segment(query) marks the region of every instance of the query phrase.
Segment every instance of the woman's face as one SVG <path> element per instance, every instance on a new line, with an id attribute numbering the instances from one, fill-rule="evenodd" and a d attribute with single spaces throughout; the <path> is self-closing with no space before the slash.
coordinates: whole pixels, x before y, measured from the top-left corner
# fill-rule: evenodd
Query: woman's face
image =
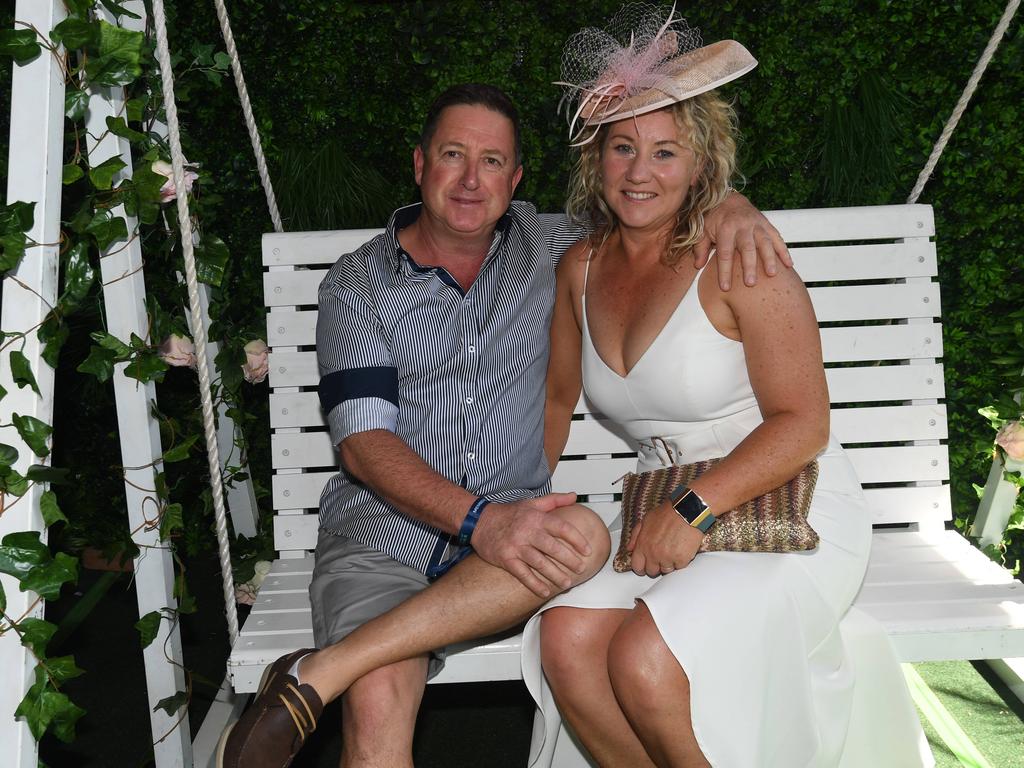
<path id="1" fill-rule="evenodd" d="M 686 138 L 682 136 L 671 111 L 663 109 L 635 117 L 630 117 L 611 124 L 601 149 L 602 196 L 623 227 L 655 231 L 674 226 L 676 217 L 698 175 L 700 165 Z"/>

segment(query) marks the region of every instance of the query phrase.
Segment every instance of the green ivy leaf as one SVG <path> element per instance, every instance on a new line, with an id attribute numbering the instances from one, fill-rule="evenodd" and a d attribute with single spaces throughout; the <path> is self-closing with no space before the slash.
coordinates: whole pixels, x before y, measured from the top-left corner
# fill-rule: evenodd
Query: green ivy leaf
<path id="1" fill-rule="evenodd" d="M 125 375 L 144 383 L 151 381 L 162 381 L 168 366 L 155 350 L 137 352 L 125 368 Z"/>
<path id="2" fill-rule="evenodd" d="M 114 216 L 111 210 L 99 210 L 85 228 L 85 232 L 94 237 L 100 250 L 106 249 L 111 243 L 117 240 L 126 240 L 128 236 L 127 224 L 124 218 Z"/>
<path id="3" fill-rule="evenodd" d="M 59 301 L 67 314 L 77 308 L 88 293 L 95 279 L 95 271 L 89 260 L 87 243 L 79 242 L 67 251 L 64 267 L 64 275 L 65 289 Z"/>
<path id="4" fill-rule="evenodd" d="M 228 71 L 231 67 L 231 60 L 227 53 L 219 51 L 213 57 L 213 67 L 222 71 Z"/>
<path id="5" fill-rule="evenodd" d="M 34 221 L 34 209 L 35 203 L 29 203 L 21 201 L 16 201 L 7 205 L 0 207 L 0 233 L 5 234 L 13 232 L 24 232 L 32 228 Z"/>
<path id="6" fill-rule="evenodd" d="M 24 64 L 37 57 L 42 49 L 41 44 L 37 41 L 35 32 L 30 29 L 5 29 L 0 31 L 0 55 L 11 56 L 17 64 Z"/>
<path id="7" fill-rule="evenodd" d="M 37 395 L 41 395 L 37 382 L 27 358 L 21 351 L 15 350 L 10 353 L 9 362 L 10 362 L 12 378 L 19 388 L 30 387 Z"/>
<path id="8" fill-rule="evenodd" d="M 184 691 L 178 691 L 173 695 L 160 700 L 153 708 L 153 711 L 162 710 L 169 716 L 174 716 L 181 708 L 187 704 L 188 700 L 188 694 Z"/>
<path id="9" fill-rule="evenodd" d="M 45 654 L 46 647 L 57 630 L 56 625 L 38 618 L 27 618 L 18 623 L 21 633 L 21 644 L 31 649 L 36 658 L 42 658 Z"/>
<path id="10" fill-rule="evenodd" d="M 19 454 L 17 449 L 15 447 L 5 444 L 0 443 L 0 467 L 11 467 L 17 460 Z"/>
<path id="11" fill-rule="evenodd" d="M 45 544 L 41 542 L 37 531 L 25 531 L 8 534 L 0 542 L 0 573 L 5 573 L 20 581 L 31 571 L 45 563 L 51 559 L 49 551 Z"/>
<path id="12" fill-rule="evenodd" d="M 126 16 L 135 19 L 139 19 L 142 17 L 129 10 L 122 4 L 114 0 L 100 0 L 101 4 L 109 11 L 116 16 Z"/>
<path id="13" fill-rule="evenodd" d="M 40 509 L 44 525 L 48 527 L 58 522 L 69 522 L 60 508 L 58 504 L 56 495 L 53 491 L 47 490 L 41 495 L 40 502 Z"/>
<path id="14" fill-rule="evenodd" d="M 149 101 L 148 93 L 128 100 L 125 105 L 125 113 L 128 121 L 135 122 L 140 122 L 143 120 L 145 108 Z"/>
<path id="15" fill-rule="evenodd" d="M 21 581 L 21 589 L 25 591 L 34 591 L 46 600 L 53 600 L 59 597 L 62 586 L 68 582 L 76 583 L 78 576 L 78 559 L 59 551 L 53 559 L 31 570 Z"/>
<path id="16" fill-rule="evenodd" d="M 65 100 L 64 104 L 65 116 L 72 121 L 79 122 L 83 120 L 88 109 L 89 95 L 85 89 L 70 85 L 65 93 Z"/>
<path id="17" fill-rule="evenodd" d="M 163 461 L 167 464 L 184 460 L 188 457 L 191 447 L 195 444 L 198 439 L 198 435 L 191 435 L 176 445 L 166 451 L 163 455 Z"/>
<path id="18" fill-rule="evenodd" d="M 111 188 L 114 175 L 119 171 L 127 166 L 125 162 L 120 156 L 114 156 L 109 158 L 98 166 L 90 167 L 89 174 L 90 179 L 97 190 L 108 190 Z"/>
<path id="19" fill-rule="evenodd" d="M 160 190 L 166 181 L 166 177 L 153 171 L 151 167 L 151 162 L 141 163 L 135 168 L 132 178 L 133 188 L 135 194 L 138 218 L 144 223 L 154 223 L 159 216 L 160 206 Z"/>
<path id="20" fill-rule="evenodd" d="M 38 665 L 36 671 L 36 682 L 28 691 L 15 712 L 15 717 L 24 717 L 33 736 L 38 741 L 49 728 L 57 738 L 67 742 L 74 741 L 74 730 L 76 722 L 85 714 L 85 710 L 72 703 L 68 697 L 53 688 L 42 665 Z"/>
<path id="21" fill-rule="evenodd" d="M 59 359 L 60 351 L 70 334 L 70 330 L 57 312 L 51 311 L 47 316 L 37 332 L 38 339 L 44 346 L 41 356 L 52 368 L 56 369 Z"/>
<path id="22" fill-rule="evenodd" d="M 7 604 L 6 594 L 1 581 L 0 581 L 0 612 L 6 612 Z"/>
<path id="23" fill-rule="evenodd" d="M 182 508 L 182 504 L 168 504 L 161 516 L 159 533 L 161 541 L 166 541 L 174 531 L 182 530 L 184 527 Z"/>
<path id="24" fill-rule="evenodd" d="M 60 23 L 50 32 L 50 39 L 57 43 L 62 43 L 69 50 L 91 47 L 95 47 L 99 40 L 99 27 L 98 22 L 93 22 L 86 19 L 70 16 Z"/>
<path id="25" fill-rule="evenodd" d="M 229 252 L 227 246 L 220 238 L 213 235 L 204 235 L 202 239 L 196 246 L 196 266 L 198 279 L 202 282 L 215 286 L 220 286 L 229 257 Z"/>
<path id="26" fill-rule="evenodd" d="M 142 141 L 146 139 L 146 135 L 129 127 L 126 122 L 124 117 L 115 117 L 108 116 L 106 119 L 106 124 L 109 131 L 114 135 L 125 138 L 131 141 Z"/>
<path id="27" fill-rule="evenodd" d="M 152 611 L 141 618 L 135 624 L 135 629 L 139 632 L 141 645 L 143 649 L 150 645 L 157 635 L 161 618 L 159 611 Z"/>
<path id="28" fill-rule="evenodd" d="M 29 467 L 26 473 L 26 478 L 33 482 L 46 482 L 58 484 L 62 484 L 66 483 L 69 470 L 65 468 L 57 468 L 45 465 L 36 464 Z"/>
<path id="29" fill-rule="evenodd" d="M 107 382 L 113 375 L 117 355 L 111 350 L 98 346 L 92 346 L 88 357 L 75 369 L 79 372 L 91 374 L 95 376 L 99 382 Z"/>
<path id="30" fill-rule="evenodd" d="M 23 476 L 13 469 L 7 468 L 0 475 L 0 488 L 11 494 L 19 497 L 23 496 L 28 489 L 29 485 L 29 481 Z"/>
<path id="31" fill-rule="evenodd" d="M 11 418 L 18 433 L 37 457 L 44 458 L 50 453 L 47 444 L 47 440 L 52 433 L 52 427 L 32 416 L 21 416 L 15 412 Z"/>
<path id="32" fill-rule="evenodd" d="M 64 0 L 70 14 L 76 17 L 83 18 L 87 18 L 94 5 L 93 0 Z"/>
<path id="33" fill-rule="evenodd" d="M 46 668 L 50 676 L 58 686 L 69 679 L 76 678 L 84 673 L 83 669 L 78 668 L 72 656 L 60 656 L 46 659 Z"/>
<path id="34" fill-rule="evenodd" d="M 14 269 L 17 267 L 24 255 L 27 242 L 27 235 L 23 232 L 12 232 L 0 236 L 0 272 L 6 272 Z"/>
<path id="35" fill-rule="evenodd" d="M 70 163 L 63 166 L 62 177 L 62 185 L 68 185 L 80 179 L 84 176 L 84 172 L 80 166 L 74 163 Z"/>
<path id="36" fill-rule="evenodd" d="M 90 82 L 97 85 L 112 86 L 126 85 L 137 79 L 141 74 L 140 58 L 144 40 L 143 33 L 118 27 L 101 20 L 100 25 L 99 55 L 89 60 L 86 65 L 86 76 Z"/>
<path id="37" fill-rule="evenodd" d="M 102 347 L 115 353 L 119 361 L 127 360 L 131 356 L 132 352 L 131 348 L 126 344 L 116 337 L 106 332 L 94 332 L 89 335 L 95 341 Z"/>

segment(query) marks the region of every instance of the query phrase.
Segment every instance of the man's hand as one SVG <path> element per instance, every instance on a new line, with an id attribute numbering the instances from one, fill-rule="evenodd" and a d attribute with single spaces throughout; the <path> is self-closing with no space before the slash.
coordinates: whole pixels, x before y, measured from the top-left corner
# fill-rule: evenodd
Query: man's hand
<path id="1" fill-rule="evenodd" d="M 687 524 L 666 501 L 647 513 L 639 525 L 634 528 L 628 547 L 631 551 L 631 567 L 636 574 L 654 577 L 685 568 L 697 553 L 703 541 L 703 533 Z"/>
<path id="2" fill-rule="evenodd" d="M 770 276 L 776 274 L 780 261 L 785 267 L 792 267 L 793 263 L 785 243 L 779 233 L 757 209 L 741 194 L 734 192 L 717 207 L 708 213 L 705 220 L 706 237 L 694 246 L 695 266 L 701 269 L 709 260 L 713 244 L 716 252 L 719 284 L 724 292 L 730 288 L 735 253 L 740 253 L 744 283 L 749 286 L 756 284 L 758 260 L 762 263 L 765 273 Z"/>
<path id="3" fill-rule="evenodd" d="M 576 497 L 571 493 L 560 493 L 509 503 L 492 503 L 485 508 L 473 534 L 472 545 L 475 551 L 483 560 L 512 574 L 528 589 L 539 597 L 546 598 L 571 586 L 570 573 L 582 573 L 584 566 L 583 556 L 590 554 L 590 545 L 582 533 L 574 526 L 551 512 L 557 508 L 573 504 Z"/>

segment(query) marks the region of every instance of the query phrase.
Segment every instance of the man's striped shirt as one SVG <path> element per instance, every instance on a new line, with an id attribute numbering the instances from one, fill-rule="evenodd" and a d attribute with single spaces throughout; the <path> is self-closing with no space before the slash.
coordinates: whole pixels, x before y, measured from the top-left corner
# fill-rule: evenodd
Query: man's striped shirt
<path id="1" fill-rule="evenodd" d="M 465 292 L 443 268 L 419 266 L 399 245 L 396 232 L 414 222 L 422 208 L 419 204 L 396 210 L 384 232 L 354 252 L 341 257 L 320 285 L 317 343 L 321 398 L 335 446 L 354 433 L 379 429 L 391 430 L 442 476 L 474 493 L 498 501 L 511 501 L 547 493 L 551 483 L 543 450 L 544 393 L 557 259 L 584 232 L 560 216 L 538 215 L 531 204 L 515 201 L 497 225 L 491 246 L 473 285 Z M 402 513 L 342 469 L 326 486 L 320 501 L 321 529 L 350 537 L 424 572 L 458 548 L 448 534 Z"/>

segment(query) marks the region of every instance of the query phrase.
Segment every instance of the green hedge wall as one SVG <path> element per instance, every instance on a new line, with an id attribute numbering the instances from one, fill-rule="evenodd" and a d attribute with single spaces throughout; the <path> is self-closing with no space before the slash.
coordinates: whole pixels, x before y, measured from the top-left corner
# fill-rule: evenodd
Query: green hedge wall
<path id="1" fill-rule="evenodd" d="M 559 57 L 564 39 L 582 25 L 601 25 L 621 3 L 483 2 L 335 2 L 327 0 L 235 0 L 230 4 L 233 26 L 272 172 L 277 173 L 292 150 L 318 148 L 340 152 L 367 171 L 337 182 L 374 190 L 379 209 L 416 198 L 411 176 L 411 153 L 426 106 L 443 87 L 462 81 L 489 81 L 504 87 L 520 107 L 524 125 L 525 178 L 519 193 L 543 210 L 560 210 L 568 169 L 565 119 L 557 114 Z M 1003 9 L 1002 0 L 942 3 L 920 0 L 864 2 L 779 0 L 759 3 L 722 2 L 680 5 L 680 10 L 708 41 L 730 36 L 743 42 L 761 62 L 757 70 L 726 89 L 736 100 L 744 136 L 742 155 L 747 195 L 762 209 L 904 202 Z M 1024 303 L 1024 237 L 1020 188 L 1024 159 L 1022 38 L 1019 19 L 1011 28 L 920 201 L 935 205 L 941 270 L 954 504 L 959 519 L 973 515 L 977 497 L 971 483 L 984 482 L 993 433 L 976 411 L 1006 390 L 1006 377 L 992 368 L 987 340 L 995 322 Z M 221 322 L 262 330 L 259 234 L 271 229 L 231 81 L 196 78 L 180 94 L 187 158 L 202 163 L 222 204 L 208 207 L 206 226 L 226 239 L 232 252 L 231 292 L 220 296 Z M 197 44 L 223 47 L 210 0 L 176 0 L 172 9 L 172 46 L 188 58 Z M 327 223 L 334 226 L 380 226 L 377 213 Z"/>

